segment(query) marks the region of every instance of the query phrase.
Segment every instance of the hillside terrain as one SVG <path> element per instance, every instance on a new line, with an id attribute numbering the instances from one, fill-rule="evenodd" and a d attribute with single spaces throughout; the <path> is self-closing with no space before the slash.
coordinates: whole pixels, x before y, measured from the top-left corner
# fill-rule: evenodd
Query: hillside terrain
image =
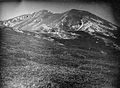
<path id="1" fill-rule="evenodd" d="M 0 55 L 1 61 L 1 73 L 2 77 L 1 82 L 2 88 L 118 88 L 119 80 L 119 69 L 120 47 L 120 42 L 119 44 L 120 36 L 120 28 L 117 26 L 89 12 L 80 10 L 73 9 L 62 13 L 54 13 L 47 10 L 42 10 L 38 12 L 35 12 L 31 14 L 26 14 L 0 22 L 1 42 L 1 51 Z"/>

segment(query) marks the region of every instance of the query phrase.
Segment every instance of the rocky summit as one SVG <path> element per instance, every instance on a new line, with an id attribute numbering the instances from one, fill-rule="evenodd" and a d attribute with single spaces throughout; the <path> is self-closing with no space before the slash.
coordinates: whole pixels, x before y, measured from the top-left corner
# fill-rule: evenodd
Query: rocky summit
<path id="1" fill-rule="evenodd" d="M 1 77 L 1 82 L 2 88 L 119 88 L 119 74 L 120 42 L 119 44 L 120 36 L 120 27 L 117 26 L 89 12 L 81 10 L 72 9 L 62 13 L 54 13 L 50 11 L 46 10 L 42 10 L 31 14 L 26 14 L 6 20 L 0 22 L 1 40 L 1 51 L 0 55 L 1 61 L 1 71 L 0 69 Z"/>

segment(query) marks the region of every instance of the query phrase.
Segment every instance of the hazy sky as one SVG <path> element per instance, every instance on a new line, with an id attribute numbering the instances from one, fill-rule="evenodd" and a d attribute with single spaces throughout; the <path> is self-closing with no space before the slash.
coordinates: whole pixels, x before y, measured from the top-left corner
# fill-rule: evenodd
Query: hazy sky
<path id="1" fill-rule="evenodd" d="M 100 3 L 82 3 L 78 2 L 70 3 L 72 2 L 68 3 L 70 2 L 63 3 L 65 2 L 41 2 L 43 1 L 39 2 L 28 1 L 24 1 L 22 2 L 8 2 L 0 3 L 0 19 L 4 20 L 17 16 L 22 15 L 28 13 L 32 13 L 36 11 L 38 11 L 44 9 L 49 10 L 55 12 L 62 12 L 75 8 L 73 9 L 85 10 L 95 14 L 115 24 L 114 18 L 113 18 L 110 6 L 108 4 Z"/>

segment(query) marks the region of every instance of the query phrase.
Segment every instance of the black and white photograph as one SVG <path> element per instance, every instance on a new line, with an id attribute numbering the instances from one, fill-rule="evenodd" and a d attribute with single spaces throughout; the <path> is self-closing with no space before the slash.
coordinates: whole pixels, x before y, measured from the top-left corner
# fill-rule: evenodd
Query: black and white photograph
<path id="1" fill-rule="evenodd" d="M 0 88 L 120 88 L 120 4 L 119 0 L 0 0 Z"/>

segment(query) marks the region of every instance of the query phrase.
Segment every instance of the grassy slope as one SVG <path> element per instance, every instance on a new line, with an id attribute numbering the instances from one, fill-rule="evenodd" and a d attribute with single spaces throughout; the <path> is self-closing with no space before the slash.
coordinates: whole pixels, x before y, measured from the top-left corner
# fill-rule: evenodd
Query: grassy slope
<path id="1" fill-rule="evenodd" d="M 82 49 L 83 45 L 77 40 L 76 39 L 76 43 L 70 44 L 69 40 L 64 40 L 64 45 L 59 44 L 57 41 L 50 41 L 44 38 L 45 37 L 38 38 L 32 35 L 22 34 L 23 33 L 18 33 L 9 28 L 4 28 L 6 29 L 1 29 L 2 34 L 1 47 L 2 52 L 1 53 L 0 58 L 2 58 L 1 68 L 3 80 L 4 82 L 4 88 L 26 88 L 27 85 L 28 87 L 29 88 L 50 88 L 49 86 L 51 86 L 51 88 L 77 88 L 83 87 L 92 88 L 92 86 L 98 86 L 101 88 L 101 86 L 108 86 L 113 84 L 110 84 L 113 80 L 117 70 L 116 68 L 115 61 L 113 58 L 117 58 L 113 55 L 109 56 L 107 53 L 103 53 L 87 50 Z"/>

